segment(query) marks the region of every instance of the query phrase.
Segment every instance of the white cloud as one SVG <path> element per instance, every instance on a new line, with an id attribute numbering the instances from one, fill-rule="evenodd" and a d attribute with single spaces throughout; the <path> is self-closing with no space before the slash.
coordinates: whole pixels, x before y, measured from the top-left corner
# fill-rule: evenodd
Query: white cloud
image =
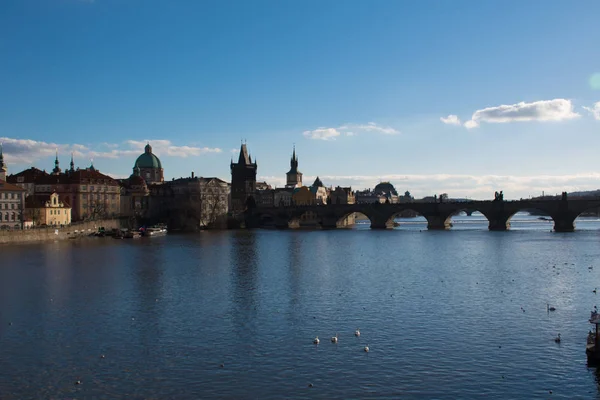
<path id="1" fill-rule="evenodd" d="M 361 132 L 378 133 L 388 135 L 395 135 L 401 133 L 393 127 L 380 126 L 374 122 L 369 122 L 366 124 L 360 124 L 348 123 L 335 128 L 320 127 L 314 130 L 302 132 L 304 136 L 311 139 L 324 140 L 334 140 L 340 136 L 344 135 L 347 136 L 356 136 Z"/>
<path id="2" fill-rule="evenodd" d="M 543 193 L 554 195 L 565 191 L 570 192 L 586 190 L 595 190 L 600 188 L 600 173 L 592 172 L 568 175 L 534 175 L 528 176 L 447 174 L 399 175 L 393 174 L 376 176 L 372 175 L 318 175 L 326 186 L 352 186 L 353 190 L 360 190 L 373 187 L 380 182 L 385 181 L 391 182 L 400 194 L 408 190 L 414 197 L 419 198 L 436 194 L 445 193 L 454 198 L 467 198 L 485 200 L 493 199 L 494 192 L 502 190 L 507 200 L 538 196 Z M 260 181 L 264 180 L 275 186 L 282 187 L 286 184 L 284 177 L 276 176 L 261 176 Z M 311 184 L 317 176 L 304 175 L 303 180 L 305 184 Z"/>
<path id="3" fill-rule="evenodd" d="M 303 134 L 307 138 L 319 140 L 334 140 L 341 135 L 340 131 L 335 128 L 329 128 L 321 127 L 311 131 L 304 131 Z"/>
<path id="4" fill-rule="evenodd" d="M 571 100 L 563 99 L 553 99 L 533 102 L 529 103 L 522 102 L 510 105 L 503 105 L 481 109 L 474 112 L 470 120 L 465 122 L 464 126 L 468 128 L 474 128 L 479 126 L 481 122 L 494 123 L 524 122 L 527 121 L 560 121 L 573 119 L 581 116 L 575 112 Z"/>
<path id="5" fill-rule="evenodd" d="M 9 163 L 31 164 L 37 160 L 54 155 L 56 151 L 63 156 L 73 154 L 75 158 L 88 160 L 92 158 L 103 158 L 114 159 L 122 157 L 136 157 L 143 153 L 144 148 L 148 141 L 139 141 L 129 140 L 120 144 L 102 143 L 95 146 L 78 144 L 59 144 L 27 139 L 17 139 L 6 137 L 0 137 L 3 147 L 5 159 Z M 223 152 L 220 148 L 181 146 L 174 145 L 168 140 L 152 140 L 150 143 L 155 154 L 184 158 L 206 154 Z M 111 149 L 106 152 L 106 148 Z"/>
<path id="6" fill-rule="evenodd" d="M 464 123 L 464 126 L 468 129 L 470 129 L 475 128 L 479 126 L 479 123 L 477 121 L 473 120 L 469 120 Z"/>
<path id="7" fill-rule="evenodd" d="M 598 102 L 597 102 L 591 107 L 582 107 L 586 110 L 591 113 L 596 120 L 600 120 L 600 101 Z"/>
<path id="8" fill-rule="evenodd" d="M 347 134 L 354 133 L 354 131 L 372 132 L 385 134 L 389 135 L 393 135 L 401 133 L 399 131 L 391 127 L 378 126 L 375 122 L 370 122 L 366 124 L 347 124 L 343 125 L 338 128 L 341 131 L 347 132 Z"/>
<path id="9" fill-rule="evenodd" d="M 441 117 L 440 119 L 444 124 L 455 125 L 461 125 L 461 122 L 457 115 L 453 115 L 451 114 L 444 118 L 445 117 Z"/>
<path id="10" fill-rule="evenodd" d="M 229 151 L 233 154 L 235 154 L 239 153 L 240 150 L 236 148 L 234 148 Z"/>

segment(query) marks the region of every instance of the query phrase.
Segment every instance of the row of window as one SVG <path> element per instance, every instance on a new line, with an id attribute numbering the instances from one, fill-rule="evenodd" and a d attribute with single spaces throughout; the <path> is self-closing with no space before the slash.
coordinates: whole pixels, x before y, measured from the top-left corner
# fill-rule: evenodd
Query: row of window
<path id="1" fill-rule="evenodd" d="M 14 212 L 10 213 L 5 213 L 4 216 L 4 221 L 16 221 L 17 219 L 16 213 Z M 0 220 L 2 220 L 2 214 L 0 214 Z M 9 218 L 10 216 L 10 220 Z"/>
<path id="2" fill-rule="evenodd" d="M 50 215 L 59 215 L 61 214 L 61 210 L 60 209 L 56 210 L 52 210 L 52 208 L 50 211 Z M 67 210 L 63 210 L 63 214 L 65 215 L 69 214 L 67 212 Z"/>
<path id="3" fill-rule="evenodd" d="M 11 203 L 10 206 L 11 206 L 10 209 L 14 209 L 18 208 L 16 204 L 15 203 Z M 9 205 L 8 203 L 4 203 L 4 207 L 2 207 L 6 210 L 9 209 Z M 0 208 L 2 208 L 1 206 L 0 204 Z"/>
<path id="4" fill-rule="evenodd" d="M 3 192 L 5 193 L 0 193 L 0 198 L 9 199 L 18 199 L 18 194 L 13 192 Z"/>

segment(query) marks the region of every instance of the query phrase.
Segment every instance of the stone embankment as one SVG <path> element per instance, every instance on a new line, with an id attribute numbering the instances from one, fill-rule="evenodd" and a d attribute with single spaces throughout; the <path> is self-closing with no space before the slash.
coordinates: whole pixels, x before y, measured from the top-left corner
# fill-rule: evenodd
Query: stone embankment
<path id="1" fill-rule="evenodd" d="M 107 230 L 119 228 L 119 219 L 110 219 L 108 220 L 101 220 L 78 223 L 63 227 L 49 227 L 20 230 L 0 230 L 0 244 L 23 243 L 29 242 L 46 241 L 63 240 L 87 236 L 98 231 L 99 227 L 103 227 Z"/>

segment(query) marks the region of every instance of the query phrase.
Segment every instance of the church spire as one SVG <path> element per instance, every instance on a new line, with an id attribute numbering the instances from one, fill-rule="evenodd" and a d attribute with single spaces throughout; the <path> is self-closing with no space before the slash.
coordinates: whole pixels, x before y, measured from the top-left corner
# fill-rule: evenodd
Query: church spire
<path id="1" fill-rule="evenodd" d="M 59 166 L 58 154 L 58 150 L 56 148 L 56 150 L 55 163 L 54 161 L 55 166 L 53 170 L 53 172 L 56 176 L 57 175 L 61 173 L 61 170 Z"/>
<path id="2" fill-rule="evenodd" d="M 0 145 L 0 179 L 5 180 L 6 180 L 7 167 L 4 161 L 3 154 L 3 147 L 1 142 Z"/>
<path id="3" fill-rule="evenodd" d="M 0 170 L 6 170 L 6 164 L 4 163 L 3 152 L 3 145 L 4 144 L 0 143 Z"/>
<path id="4" fill-rule="evenodd" d="M 74 160 L 74 156 L 72 151 L 71 153 L 70 170 L 70 172 L 74 172 L 75 171 Z"/>

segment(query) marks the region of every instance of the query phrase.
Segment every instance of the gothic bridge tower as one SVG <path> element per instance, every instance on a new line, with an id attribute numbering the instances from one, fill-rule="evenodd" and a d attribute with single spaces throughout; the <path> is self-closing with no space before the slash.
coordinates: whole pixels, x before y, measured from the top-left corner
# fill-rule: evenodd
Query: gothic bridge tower
<path id="1" fill-rule="evenodd" d="M 293 153 L 292 157 L 290 161 L 290 167 L 291 165 L 290 171 L 286 173 L 286 188 L 296 188 L 302 186 L 302 173 L 298 169 L 298 160 L 296 156 L 295 149 L 294 145 Z"/>
<path id="2" fill-rule="evenodd" d="M 231 162 L 230 169 L 231 167 L 231 209 L 235 212 L 241 212 L 245 210 L 249 198 L 254 199 L 254 195 L 256 190 L 256 182 L 257 166 L 256 159 L 253 164 L 250 154 L 249 156 L 245 142 L 241 146 L 238 162 L 236 163 Z"/>

